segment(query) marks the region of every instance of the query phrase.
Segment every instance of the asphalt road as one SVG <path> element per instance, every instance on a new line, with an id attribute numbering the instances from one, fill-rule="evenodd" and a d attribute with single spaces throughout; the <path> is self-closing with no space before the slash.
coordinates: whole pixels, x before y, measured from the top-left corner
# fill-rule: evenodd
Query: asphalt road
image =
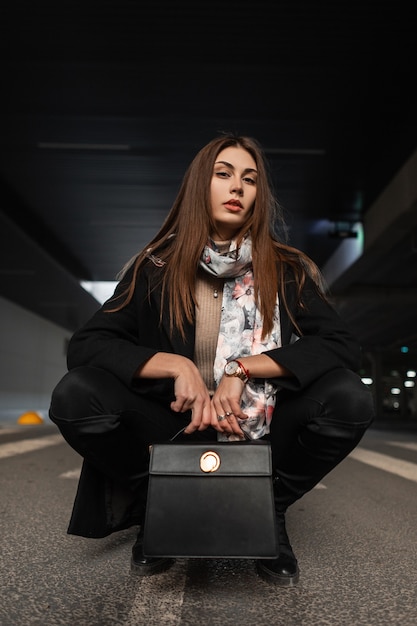
<path id="1" fill-rule="evenodd" d="M 76 489 L 81 459 L 64 441 L 51 423 L 36 426 L 0 425 L 1 545 L 0 578 L 0 626 L 199 626 L 329 626 L 417 626 L 417 432 L 369 430 L 359 447 L 313 490 L 291 508 L 287 515 L 287 528 L 300 564 L 300 584 L 295 588 L 284 589 L 270 585 L 258 577 L 252 560 L 178 560 L 171 570 L 142 580 L 130 573 L 129 558 L 137 527 L 100 539 L 86 539 L 67 535 L 66 530 Z"/>

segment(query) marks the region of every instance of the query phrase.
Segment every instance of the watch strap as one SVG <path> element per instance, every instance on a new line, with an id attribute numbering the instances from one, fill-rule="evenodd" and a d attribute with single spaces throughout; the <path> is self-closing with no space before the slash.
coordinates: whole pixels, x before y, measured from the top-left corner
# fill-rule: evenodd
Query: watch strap
<path id="1" fill-rule="evenodd" d="M 239 365 L 241 369 L 245 375 L 246 376 L 246 380 L 245 382 L 250 378 L 250 374 L 248 369 L 237 359 L 236 360 L 236 361 Z"/>

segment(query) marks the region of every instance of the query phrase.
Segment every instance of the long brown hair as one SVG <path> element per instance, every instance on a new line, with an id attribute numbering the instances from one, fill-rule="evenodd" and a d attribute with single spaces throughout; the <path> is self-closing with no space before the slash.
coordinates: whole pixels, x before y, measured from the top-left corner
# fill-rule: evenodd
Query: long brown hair
<path id="1" fill-rule="evenodd" d="M 214 164 L 220 152 L 231 146 L 243 148 L 253 157 L 257 168 L 256 200 L 252 211 L 246 223 L 236 237 L 238 244 L 249 231 L 251 236 L 255 297 L 263 318 L 263 330 L 264 336 L 272 330 L 274 309 L 277 293 L 277 284 L 280 299 L 295 325 L 293 314 L 288 308 L 284 287 L 286 271 L 290 268 L 297 286 L 299 305 L 303 306 L 300 295 L 307 274 L 311 276 L 317 285 L 318 291 L 324 295 L 324 289 L 320 273 L 314 262 L 302 252 L 279 240 L 278 232 L 285 233 L 285 226 L 280 207 L 272 191 L 267 161 L 258 142 L 254 138 L 224 134 L 212 140 L 199 151 L 189 166 L 183 178 L 179 191 L 170 211 L 159 231 L 143 250 L 132 258 L 121 271 L 118 278 L 122 279 L 129 268 L 134 266 L 131 281 L 119 298 L 123 298 L 122 302 L 107 312 L 120 310 L 129 303 L 133 296 L 138 273 L 148 260 L 150 254 L 157 258 L 161 266 L 160 281 L 162 288 L 162 299 L 161 318 L 164 304 L 168 304 L 171 333 L 175 327 L 184 336 L 184 321 L 193 322 L 196 303 L 195 286 L 200 257 L 204 248 L 215 229 L 211 213 L 210 188 Z"/>

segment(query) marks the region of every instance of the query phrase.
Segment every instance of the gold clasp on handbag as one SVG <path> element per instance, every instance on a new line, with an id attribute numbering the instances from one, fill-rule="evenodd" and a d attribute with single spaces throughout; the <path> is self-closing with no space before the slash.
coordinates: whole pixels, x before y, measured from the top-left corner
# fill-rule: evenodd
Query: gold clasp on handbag
<path id="1" fill-rule="evenodd" d="M 221 461 L 219 455 L 215 452 L 210 450 L 203 453 L 200 458 L 200 468 L 204 473 L 214 472 L 218 470 L 220 466 Z"/>

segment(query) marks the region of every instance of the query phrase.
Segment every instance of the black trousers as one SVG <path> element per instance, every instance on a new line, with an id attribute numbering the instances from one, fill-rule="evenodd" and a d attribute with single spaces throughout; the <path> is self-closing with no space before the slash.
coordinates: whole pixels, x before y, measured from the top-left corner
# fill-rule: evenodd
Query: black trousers
<path id="1" fill-rule="evenodd" d="M 79 453 L 87 464 L 106 479 L 128 491 L 135 497 L 145 499 L 145 488 L 150 444 L 168 440 L 189 423 L 190 415 L 173 413 L 163 398 L 149 398 L 134 392 L 109 372 L 97 368 L 81 367 L 67 373 L 53 391 L 49 415 L 71 447 Z M 374 408 L 371 392 L 353 371 L 341 368 L 325 374 L 302 391 L 280 391 L 271 425 L 270 439 L 275 477 L 275 495 L 277 510 L 283 510 L 311 489 L 353 450 L 374 418 Z M 203 440 L 216 440 L 217 434 L 213 428 L 184 437 Z"/>

